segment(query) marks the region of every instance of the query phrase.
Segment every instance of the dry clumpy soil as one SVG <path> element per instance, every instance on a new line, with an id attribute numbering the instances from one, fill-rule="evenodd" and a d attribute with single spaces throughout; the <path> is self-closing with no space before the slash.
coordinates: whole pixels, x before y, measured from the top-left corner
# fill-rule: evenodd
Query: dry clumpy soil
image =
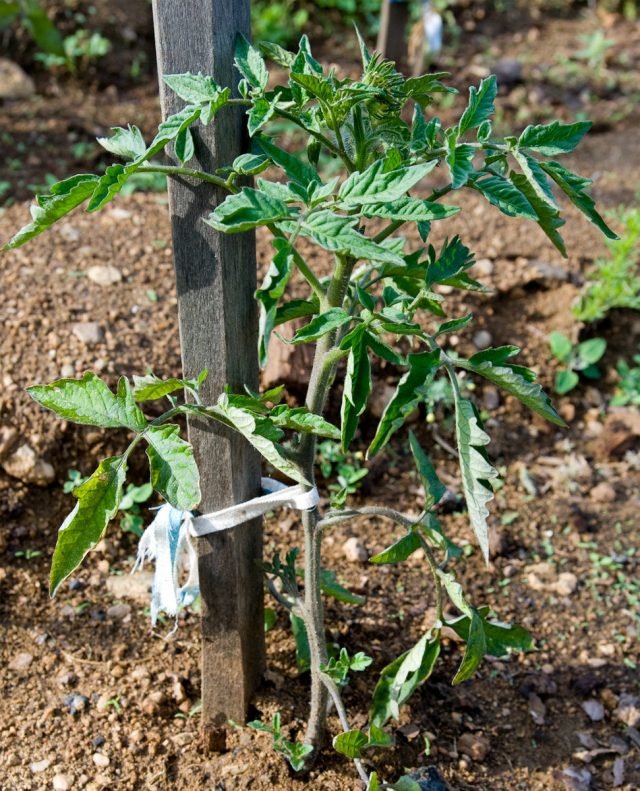
<path id="1" fill-rule="evenodd" d="M 3 257 L 0 417 L 0 451 L 6 458 L 23 443 L 44 466 L 38 486 L 32 470 L 17 478 L 0 471 L 0 616 L 2 620 L 0 719 L 0 788 L 4 791 L 57 788 L 195 791 L 199 789 L 357 789 L 350 763 L 328 750 L 308 777 L 296 780 L 270 748 L 268 738 L 249 730 L 231 730 L 226 753 L 206 755 L 199 734 L 199 627 L 197 614 L 183 613 L 177 635 L 168 638 L 169 622 L 149 630 L 147 576 L 129 577 L 137 540 L 115 526 L 53 602 L 48 599 L 46 579 L 57 528 L 71 506 L 61 487 L 71 467 L 89 473 L 99 458 L 119 451 L 125 437 L 68 425 L 39 410 L 23 392 L 28 384 L 95 369 L 113 384 L 118 376 L 154 370 L 162 376 L 180 370 L 167 202 L 162 193 L 120 198 L 98 216 L 73 215 L 28 246 Z M 638 675 L 638 527 L 640 468 L 638 410 L 611 411 L 606 404 L 615 382 L 607 374 L 598 388 L 582 386 L 558 403 L 570 426 L 566 432 L 540 422 L 514 402 L 477 383 L 476 397 L 489 412 L 490 452 L 505 481 L 492 507 L 493 565 L 484 567 L 455 496 L 441 519 L 448 533 L 468 548 L 458 572 L 475 605 L 491 604 L 503 621 L 518 621 L 535 634 L 538 652 L 484 663 L 474 679 L 456 688 L 449 685 L 461 656 L 457 642 L 448 638 L 437 671 L 402 710 L 395 750 L 372 756 L 385 779 L 426 764 L 435 765 L 452 789 L 490 791 L 634 788 L 640 787 L 640 723 Z M 562 261 L 536 229 L 498 214 L 471 195 L 461 194 L 462 215 L 434 230 L 434 241 L 457 232 L 479 256 L 478 275 L 495 290 L 488 296 L 457 297 L 451 315 L 477 314 L 471 333 L 459 337 L 457 349 L 470 353 L 474 332 L 488 331 L 494 345 L 516 342 L 549 388 L 553 376 L 546 338 L 550 330 L 577 331 L 569 309 L 594 259 L 604 251 L 597 233 L 573 211 L 567 211 L 566 241 L 571 257 Z M 351 590 L 368 597 L 363 607 L 328 602 L 327 620 L 332 641 L 373 656 L 373 667 L 356 676 L 344 695 L 355 728 L 363 726 L 377 672 L 421 635 L 427 625 L 434 597 L 422 561 L 378 568 L 346 557 L 344 543 L 355 537 L 370 555 L 389 545 L 394 535 L 388 523 L 373 519 L 334 529 L 325 538 L 325 562 Z M 623 115 L 619 124 L 587 138 L 570 165 L 595 180 L 594 193 L 603 209 L 631 202 L 640 182 L 639 115 L 623 90 L 602 98 Z M 553 24 L 540 17 L 534 26 L 541 49 L 527 32 L 495 35 L 489 52 L 470 50 L 464 61 L 478 70 L 507 55 L 524 63 L 524 81 L 500 100 L 534 119 L 539 108 L 525 95 L 545 82 L 528 64 L 546 53 L 571 52 L 578 34 L 592 29 L 582 18 Z M 294 643 L 283 613 L 267 636 L 269 668 L 249 715 L 267 720 L 278 710 L 292 738 L 304 729 L 308 680 L 296 672 Z M 371 469 L 355 501 L 387 503 L 413 513 L 420 509 L 420 491 L 405 449 L 398 443 Z M 603 371 L 638 352 L 640 315 L 619 311 L 589 333 L 605 335 L 609 345 Z M 300 525 L 294 513 L 266 521 L 265 556 L 301 544 Z M 445 422 L 437 431 L 415 424 L 454 496 L 461 492 L 455 462 L 438 444 L 450 431 Z M 638 53 L 636 29 L 615 20 L 607 31 L 634 60 Z M 26 218 L 26 204 L 16 203 L 0 217 L 0 239 L 6 239 Z M 119 122 L 136 118 L 116 103 L 102 109 L 95 97 L 76 113 L 106 112 Z M 87 275 L 96 266 L 117 268 L 121 281 L 103 286 Z M 150 90 L 142 91 L 147 119 L 158 113 Z M 259 238 L 259 265 L 264 269 L 271 251 L 265 238 Z M 64 103 L 54 96 L 51 101 L 64 137 Z M 142 482 L 142 462 L 132 468 L 132 479 Z M 381 377 L 393 383 L 398 374 L 385 368 Z"/>

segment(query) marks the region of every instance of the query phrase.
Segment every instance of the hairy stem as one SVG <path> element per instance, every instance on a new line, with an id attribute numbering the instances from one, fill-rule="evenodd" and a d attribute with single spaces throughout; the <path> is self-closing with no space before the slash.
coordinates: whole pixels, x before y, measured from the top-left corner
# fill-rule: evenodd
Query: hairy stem
<path id="1" fill-rule="evenodd" d="M 345 732 L 350 730 L 350 726 L 345 708 L 337 685 L 333 679 L 325 673 L 321 672 L 320 677 L 330 696 L 333 702 L 340 720 L 341 726 Z M 359 759 L 354 759 L 354 764 L 364 784 L 368 786 L 369 780 L 369 776 L 362 763 Z"/>

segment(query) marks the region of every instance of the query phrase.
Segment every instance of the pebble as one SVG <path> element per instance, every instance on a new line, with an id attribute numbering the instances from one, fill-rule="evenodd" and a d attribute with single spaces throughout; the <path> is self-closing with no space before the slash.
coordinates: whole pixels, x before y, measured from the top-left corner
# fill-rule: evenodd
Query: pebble
<path id="1" fill-rule="evenodd" d="M 46 770 L 50 765 L 50 760 L 46 759 L 39 760 L 41 761 L 31 763 L 30 766 L 31 771 L 35 774 L 40 773 Z"/>
<path id="2" fill-rule="evenodd" d="M 0 427 L 0 461 L 6 457 L 10 453 L 17 441 L 19 436 L 19 432 L 14 426 L 4 425 Z"/>
<path id="3" fill-rule="evenodd" d="M 613 503 L 616 499 L 616 492 L 613 486 L 606 482 L 600 482 L 590 490 L 590 499 L 595 502 L 603 504 L 608 503 Z"/>
<path id="4" fill-rule="evenodd" d="M 71 687 L 75 685 L 78 681 L 78 677 L 72 672 L 65 672 L 60 675 L 57 680 L 59 685 L 64 687 L 65 686 Z"/>
<path id="5" fill-rule="evenodd" d="M 631 728 L 638 728 L 640 725 L 640 698 L 624 692 L 620 697 L 619 703 L 614 713 L 616 718 Z"/>
<path id="6" fill-rule="evenodd" d="M 110 266 L 95 265 L 90 267 L 86 272 L 88 279 L 97 284 L 103 286 L 108 286 L 120 282 L 122 279 L 122 274 L 116 267 Z"/>
<path id="7" fill-rule="evenodd" d="M 0 99 L 11 101 L 22 99 L 26 99 L 34 95 L 35 91 L 35 86 L 33 81 L 18 64 L 6 58 L 0 58 Z"/>
<path id="8" fill-rule="evenodd" d="M 153 579 L 153 572 L 149 571 L 139 571 L 134 574 L 116 575 L 109 576 L 106 581 L 106 587 L 113 597 L 117 599 L 128 599 L 147 602 Z"/>
<path id="9" fill-rule="evenodd" d="M 484 761 L 490 749 L 490 743 L 488 738 L 482 734 L 466 732 L 458 740 L 457 744 L 458 750 L 466 755 L 475 761 L 480 762 Z"/>
<path id="10" fill-rule="evenodd" d="M 562 782 L 565 788 L 569 791 L 589 791 L 593 774 L 586 769 L 572 767 L 568 767 L 562 771 L 559 778 Z"/>
<path id="11" fill-rule="evenodd" d="M 54 791 L 68 791 L 72 788 L 74 780 L 74 776 L 67 774 L 56 774 L 53 778 L 53 782 L 52 782 Z"/>
<path id="12" fill-rule="evenodd" d="M 73 715 L 83 712 L 88 708 L 90 700 L 86 696 L 79 694 L 70 694 L 63 699 L 64 705 L 68 708 L 70 713 Z"/>
<path id="13" fill-rule="evenodd" d="M 495 266 L 492 260 L 487 258 L 483 258 L 476 261 L 472 269 L 474 275 L 483 276 L 489 276 L 493 273 Z"/>
<path id="14" fill-rule="evenodd" d="M 558 579 L 555 585 L 555 589 L 558 594 L 562 596 L 567 596 L 572 594 L 576 590 L 578 583 L 578 579 L 576 575 L 570 572 L 562 572 L 558 577 Z"/>
<path id="15" fill-rule="evenodd" d="M 474 334 L 472 340 L 473 344 L 477 349 L 481 350 L 486 349 L 490 347 L 492 343 L 492 335 L 486 330 L 480 330 Z"/>
<path id="16" fill-rule="evenodd" d="M 120 604 L 116 604 L 109 607 L 106 612 L 108 618 L 115 620 L 123 620 L 130 615 L 132 609 L 130 605 L 122 603 Z"/>
<path id="17" fill-rule="evenodd" d="M 110 763 L 109 757 L 101 753 L 93 753 L 92 759 L 95 765 L 100 768 L 106 768 Z"/>
<path id="18" fill-rule="evenodd" d="M 483 405 L 487 410 L 491 411 L 497 408 L 500 403 L 500 396 L 497 388 L 486 384 L 483 389 L 483 393 L 482 397 L 483 401 Z"/>
<path id="19" fill-rule="evenodd" d="M 39 458 L 34 450 L 27 444 L 22 444 L 10 455 L 3 461 L 2 466 L 5 472 L 9 475 L 17 479 L 27 483 L 31 483 L 40 486 L 46 486 L 53 482 L 55 478 L 55 470 L 51 464 Z"/>
<path id="20" fill-rule="evenodd" d="M 365 562 L 368 558 L 368 553 L 361 539 L 357 537 L 350 537 L 342 546 L 343 553 L 346 559 L 350 562 Z"/>
<path id="21" fill-rule="evenodd" d="M 74 378 L 75 374 L 75 367 L 70 364 L 64 364 L 60 370 L 60 374 L 62 378 Z"/>
<path id="22" fill-rule="evenodd" d="M 368 403 L 368 408 L 371 414 L 376 418 L 380 418 L 395 392 L 395 388 L 384 381 L 379 381 L 374 384 Z"/>
<path id="23" fill-rule="evenodd" d="M 10 662 L 8 666 L 10 670 L 21 671 L 26 669 L 32 664 L 34 657 L 30 653 L 26 652 L 21 652 L 14 656 Z"/>
<path id="24" fill-rule="evenodd" d="M 96 322 L 77 322 L 72 325 L 72 332 L 80 341 L 86 345 L 92 345 L 100 343 L 104 338 L 104 329 Z"/>
<path id="25" fill-rule="evenodd" d="M 582 707 L 583 709 L 592 721 L 597 722 L 603 720 L 605 716 L 605 710 L 603 704 L 593 698 L 582 703 Z"/>

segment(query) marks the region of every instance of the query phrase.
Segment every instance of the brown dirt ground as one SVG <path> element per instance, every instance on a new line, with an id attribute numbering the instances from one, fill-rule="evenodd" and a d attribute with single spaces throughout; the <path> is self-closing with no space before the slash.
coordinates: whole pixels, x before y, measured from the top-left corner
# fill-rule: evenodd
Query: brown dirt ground
<path id="1" fill-rule="evenodd" d="M 198 615 L 184 612 L 176 637 L 165 639 L 170 623 L 151 634 L 145 601 L 131 600 L 132 611 L 121 620 L 109 608 L 117 602 L 106 583 L 131 569 L 136 540 L 114 528 L 55 601 L 48 600 L 46 577 L 57 528 L 71 504 L 60 488 L 69 467 L 89 472 L 98 458 L 120 449 L 123 436 L 69 426 L 38 409 L 24 393 L 25 385 L 58 377 L 63 366 L 100 371 L 108 380 L 153 368 L 160 375 L 180 370 L 167 203 L 161 193 L 120 199 L 97 216 L 74 215 L 28 246 L 3 257 L 0 424 L 15 426 L 41 456 L 54 464 L 58 481 L 48 488 L 33 488 L 0 472 L 0 616 L 2 620 L 0 720 L 0 788 L 7 791 L 50 788 L 54 773 L 73 774 L 75 788 L 168 791 L 319 788 L 340 791 L 359 787 L 349 763 L 328 750 L 305 780 L 293 778 L 261 734 L 232 730 L 226 754 L 204 755 L 193 708 L 200 696 Z M 403 709 L 395 751 L 374 756 L 382 775 L 390 778 L 423 764 L 436 764 L 452 789 L 547 791 L 568 787 L 558 774 L 568 766 L 581 767 L 579 734 L 588 734 L 605 748 L 618 736 L 626 743 L 624 790 L 640 788 L 640 749 L 613 713 L 620 694 L 638 694 L 638 606 L 637 559 L 640 458 L 629 443 L 621 454 L 607 440 L 605 400 L 598 390 L 582 387 L 559 401 L 564 415 L 576 413 L 567 432 L 545 425 L 505 398 L 487 423 L 493 439 L 491 453 L 505 480 L 491 511 L 496 535 L 494 561 L 487 570 L 474 547 L 464 512 L 442 514 L 446 530 L 470 549 L 458 572 L 476 604 L 492 604 L 503 620 L 521 622 L 536 636 L 539 652 L 484 663 L 474 679 L 457 688 L 449 685 L 461 653 L 450 640 L 434 675 Z M 563 262 L 537 230 L 496 213 L 471 195 L 462 194 L 463 214 L 434 230 L 434 240 L 456 233 L 495 268 L 487 279 L 495 294 L 456 299 L 454 315 L 475 311 L 473 330 L 459 339 L 459 350 L 471 350 L 470 336 L 483 326 L 497 343 L 514 342 L 524 347 L 523 360 L 538 368 L 547 387 L 552 379 L 546 335 L 553 329 L 577 332 L 569 309 L 593 260 L 604 251 L 600 238 L 575 212 L 567 211 L 566 237 L 570 258 Z M 421 562 L 378 568 L 346 561 L 341 547 L 348 536 L 360 536 L 371 554 L 391 543 L 390 525 L 372 518 L 332 530 L 325 541 L 325 561 L 351 589 L 368 597 L 363 608 L 327 603 L 330 635 L 351 651 L 364 650 L 374 658 L 372 669 L 356 677 L 344 696 L 355 726 L 363 726 L 376 673 L 421 634 L 434 599 Z M 32 158 L 25 185 L 50 168 L 59 177 L 79 168 L 62 153 L 78 122 L 87 138 L 124 119 L 152 126 L 158 111 L 152 84 L 129 91 L 61 95 L 3 108 L 0 128 L 26 144 Z M 497 33 L 495 17 L 477 25 L 456 80 L 464 84 L 471 68 L 488 68 L 499 57 L 519 57 L 525 65 L 525 80 L 502 99 L 507 123 L 525 124 L 529 117 L 543 117 L 561 102 L 539 66 L 575 49 L 577 35 L 595 24 L 583 18 L 529 21 L 515 16 L 507 32 Z M 635 133 L 640 116 L 627 89 L 610 91 L 594 109 L 606 120 L 618 113 L 623 119 L 588 137 L 570 164 L 595 179 L 594 194 L 604 209 L 631 203 L 640 183 L 640 144 Z M 293 643 L 283 613 L 267 638 L 269 671 L 256 696 L 251 717 L 269 718 L 278 709 L 292 736 L 300 732 L 306 716 L 307 680 L 296 673 Z M 396 443 L 365 480 L 361 496 L 418 511 L 420 494 L 404 449 Z M 595 330 L 608 338 L 606 369 L 639 349 L 639 315 L 620 311 Z M 527 567 L 540 561 L 577 576 L 577 590 L 566 596 L 530 587 Z M 265 556 L 302 543 L 296 516 L 266 520 Z M 616 58 L 638 63 L 638 31 L 616 19 L 606 33 L 617 38 Z M 424 424 L 419 430 L 450 488 L 460 490 L 455 465 Z M 483 733 L 492 744 L 485 761 L 472 762 L 459 753 L 456 743 L 464 732 Z M 107 290 L 84 277 L 88 266 L 112 262 L 122 270 L 123 283 Z M 591 759 L 592 790 L 612 788 L 614 751 Z M 87 348 L 71 333 L 72 322 L 97 320 L 105 331 L 103 343 Z M 25 221 L 26 205 L 16 204 L 0 215 L 1 240 Z M 581 706 L 592 697 L 605 703 L 605 719 L 592 723 Z M 603 504 L 589 496 L 596 483 L 612 484 L 617 499 Z M 73 692 L 89 698 L 88 708 L 72 716 L 63 699 Z M 529 711 L 532 691 L 546 704 L 545 722 L 537 725 Z M 34 658 L 23 671 L 7 667 L 23 651 Z M 259 238 L 260 267 L 269 259 L 269 244 Z M 523 470 L 531 476 L 539 495 L 526 492 Z M 36 775 L 29 764 L 45 759 L 50 766 Z M 431 753 L 427 758 L 420 734 L 430 733 Z M 109 757 L 108 767 L 94 764 L 95 752 Z M 29 560 L 15 553 L 28 549 L 42 552 Z M 21 201 L 27 194 L 19 185 L 11 197 Z M 602 386 L 606 397 L 614 384 L 609 375 Z M 480 403 L 490 394 L 478 387 Z"/>

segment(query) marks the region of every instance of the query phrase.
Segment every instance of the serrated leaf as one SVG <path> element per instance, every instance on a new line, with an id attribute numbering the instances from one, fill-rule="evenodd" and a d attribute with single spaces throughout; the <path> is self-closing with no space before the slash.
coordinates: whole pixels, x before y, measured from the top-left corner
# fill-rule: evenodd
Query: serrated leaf
<path id="1" fill-rule="evenodd" d="M 243 435 L 269 463 L 286 475 L 299 483 L 309 483 L 299 468 L 287 458 L 280 442 L 282 435 L 282 431 L 276 427 L 266 418 L 261 418 L 248 411 L 230 405 L 228 397 L 223 394 L 214 408 L 210 410 L 211 416 L 220 419 Z"/>
<path id="2" fill-rule="evenodd" d="M 339 192 L 339 199 L 347 206 L 388 203 L 399 199 L 435 167 L 436 161 L 402 167 L 385 172 L 385 160 L 377 160 L 364 171 L 352 173 L 341 186 Z"/>
<path id="3" fill-rule="evenodd" d="M 567 255 L 565 246 L 562 238 L 557 229 L 563 226 L 565 222 L 560 215 L 559 209 L 540 198 L 537 192 L 531 185 L 525 175 L 512 172 L 510 178 L 513 184 L 522 192 L 537 215 L 537 222 L 550 240 L 563 256 Z"/>
<path id="4" fill-rule="evenodd" d="M 289 69 L 295 59 L 295 54 L 274 43 L 265 41 L 260 41 L 256 44 L 265 57 L 283 67 Z"/>
<path id="5" fill-rule="evenodd" d="M 292 633 L 294 637 L 296 649 L 296 663 L 299 673 L 303 673 L 309 670 L 311 665 L 311 655 L 307 631 L 303 619 L 292 613 L 289 614 Z"/>
<path id="6" fill-rule="evenodd" d="M 432 247 L 430 251 L 430 258 L 427 269 L 425 281 L 428 288 L 435 283 L 441 283 L 459 275 L 474 264 L 474 259 L 469 249 L 460 240 L 458 236 L 445 241 L 437 258 Z"/>
<path id="7" fill-rule="evenodd" d="M 60 417 L 76 423 L 107 428 L 127 428 L 136 432 L 144 430 L 147 425 L 147 421 L 140 409 L 136 404 L 128 381 L 123 376 L 119 381 L 117 394 L 113 393 L 102 379 L 90 372 L 86 372 L 81 379 L 61 379 L 47 385 L 35 385 L 26 389 L 29 395 L 41 405 L 53 411 Z"/>
<path id="8" fill-rule="evenodd" d="M 210 76 L 201 73 L 193 74 L 188 72 L 181 74 L 163 75 L 163 80 L 181 99 L 190 104 L 203 104 L 217 99 L 223 90 Z"/>
<path id="9" fill-rule="evenodd" d="M 290 342 L 292 344 L 296 344 L 314 342 L 325 335 L 345 325 L 352 321 L 352 316 L 343 309 L 338 307 L 334 307 L 327 310 L 315 317 L 305 326 L 296 332 Z"/>
<path id="10" fill-rule="evenodd" d="M 232 165 L 232 170 L 241 175 L 253 176 L 262 172 L 268 168 L 270 164 L 268 157 L 257 154 L 246 153 L 236 157 Z"/>
<path id="11" fill-rule="evenodd" d="M 169 143 L 176 139 L 182 130 L 188 127 L 198 119 L 204 110 L 200 105 L 196 106 L 189 104 L 176 113 L 166 118 L 159 126 L 156 134 L 152 142 L 144 154 L 139 157 L 133 164 L 137 167 L 156 154 L 160 153 L 165 147 Z"/>
<path id="12" fill-rule="evenodd" d="M 87 207 L 86 211 L 90 213 L 96 212 L 109 202 L 119 193 L 129 177 L 138 167 L 126 166 L 119 164 L 115 164 L 108 167 L 103 175 L 99 178 Z"/>
<path id="13" fill-rule="evenodd" d="M 31 207 L 32 222 L 20 229 L 4 247 L 5 250 L 17 248 L 46 230 L 58 220 L 86 201 L 93 193 L 99 181 L 98 177 L 90 174 L 81 174 L 54 184 L 48 196 L 39 196 Z"/>
<path id="14" fill-rule="evenodd" d="M 279 199 L 268 196 L 263 192 L 249 187 L 244 187 L 241 192 L 227 197 L 209 216 L 205 222 L 215 229 L 227 233 L 238 233 L 280 220 L 291 219 L 295 216 L 294 211 Z"/>
<path id="15" fill-rule="evenodd" d="M 278 312 L 278 302 L 284 293 L 292 271 L 294 250 L 288 242 L 280 243 L 280 240 L 274 240 L 276 251 L 261 287 L 256 291 L 255 296 L 260 304 L 259 333 L 259 362 L 261 367 L 265 366 L 267 362 L 268 348 L 272 331 L 276 325 Z"/>
<path id="16" fill-rule="evenodd" d="M 101 540 L 109 521 L 117 514 L 126 472 L 126 461 L 122 456 L 104 459 L 89 479 L 73 490 L 73 494 L 78 500 L 75 507 L 67 517 L 60 528 L 51 566 L 50 581 L 50 595 L 54 596 L 60 585 L 81 563 L 85 556 Z"/>
<path id="17" fill-rule="evenodd" d="M 413 412 L 424 397 L 424 390 L 430 382 L 439 364 L 440 349 L 434 351 L 411 354 L 407 358 L 409 369 L 403 376 L 399 382 L 395 392 L 386 406 L 380 419 L 376 433 L 368 448 L 367 457 L 372 458 L 386 445 L 390 438 L 404 423 L 409 416 Z"/>
<path id="18" fill-rule="evenodd" d="M 157 400 L 177 391 L 186 388 L 194 389 L 198 382 L 193 380 L 186 380 L 173 377 L 163 380 L 153 374 L 149 374 L 143 377 L 133 375 L 134 384 L 132 389 L 135 400 L 139 402 Z"/>
<path id="19" fill-rule="evenodd" d="M 517 145 L 521 148 L 528 148 L 547 156 L 552 156 L 573 151 L 592 126 L 591 121 L 583 121 L 570 124 L 564 124 L 558 121 L 554 121 L 548 124 L 527 126 L 518 139 Z"/>
<path id="20" fill-rule="evenodd" d="M 539 199 L 555 208 L 556 204 L 548 179 L 540 163 L 534 158 L 525 152 L 516 149 L 511 152 L 520 167 L 532 190 L 535 192 Z"/>
<path id="21" fill-rule="evenodd" d="M 372 387 L 371 370 L 364 328 L 362 324 L 353 339 L 353 343 L 350 347 L 341 405 L 341 427 L 342 447 L 345 451 L 350 444 L 356 432 L 359 417 L 364 411 Z"/>
<path id="22" fill-rule="evenodd" d="M 493 499 L 493 492 L 488 481 L 498 476 L 497 472 L 487 459 L 484 447 L 489 444 L 490 438 L 480 426 L 478 416 L 472 402 L 460 397 L 459 393 L 454 389 L 456 413 L 456 434 L 463 489 L 471 524 L 485 559 L 488 563 L 489 547 L 487 518 L 488 514 L 487 503 Z"/>
<path id="23" fill-rule="evenodd" d="M 243 35 L 238 34 L 235 41 L 234 50 L 234 64 L 238 70 L 251 86 L 262 91 L 265 89 L 268 81 L 268 72 L 263 57 L 259 52 Z"/>
<path id="24" fill-rule="evenodd" d="M 362 731 L 357 729 L 340 733 L 333 738 L 333 749 L 351 759 L 356 759 L 361 757 L 363 749 L 367 748 L 369 740 L 366 734 Z"/>
<path id="25" fill-rule="evenodd" d="M 334 88 L 326 77 L 318 74 L 303 73 L 291 71 L 289 76 L 291 81 L 300 86 L 309 94 L 323 102 L 327 103 L 331 103 L 334 97 Z"/>
<path id="26" fill-rule="evenodd" d="M 439 479 L 435 470 L 429 458 L 425 453 L 419 443 L 414 433 L 410 430 L 409 434 L 410 446 L 414 460 L 425 494 L 425 503 L 424 510 L 428 511 L 441 500 L 446 491 L 446 488 Z"/>
<path id="27" fill-rule="evenodd" d="M 277 146 L 269 139 L 263 136 L 256 139 L 259 146 L 275 165 L 279 167 L 287 176 L 292 181 L 306 188 L 312 182 L 320 180 L 314 168 Z"/>
<path id="28" fill-rule="evenodd" d="M 394 220 L 401 220 L 407 222 L 429 222 L 440 219 L 444 219 L 454 215 L 460 211 L 459 207 L 443 205 L 435 202 L 413 198 L 409 196 L 403 196 L 391 202 L 376 204 L 367 204 L 363 212 L 366 217 L 377 217 Z"/>
<path id="29" fill-rule="evenodd" d="M 448 137 L 449 145 L 446 161 L 450 171 L 452 189 L 458 189 L 466 184 L 470 175 L 474 172 L 473 161 L 476 150 L 471 144 L 457 144 Z"/>
<path id="30" fill-rule="evenodd" d="M 98 137 L 97 142 L 106 150 L 118 156 L 131 160 L 143 155 L 147 148 L 140 129 L 136 126 L 129 125 L 128 128 L 114 127 L 112 129 L 113 134 L 109 137 Z"/>
<path id="31" fill-rule="evenodd" d="M 549 397 L 535 381 L 535 375 L 531 370 L 528 377 L 523 376 L 520 372 L 507 365 L 496 364 L 486 359 L 479 362 L 472 357 L 469 361 L 456 360 L 455 364 L 467 370 L 477 373 L 512 395 L 531 410 L 553 423 L 560 426 L 565 426 L 564 422 L 553 407 Z"/>
<path id="32" fill-rule="evenodd" d="M 272 101 L 268 101 L 265 97 L 260 97 L 254 102 L 249 111 L 247 128 L 250 136 L 253 137 L 259 130 L 263 128 L 274 115 L 280 97 L 275 97 Z"/>
<path id="33" fill-rule="evenodd" d="M 319 309 L 319 303 L 316 297 L 308 300 L 298 299 L 291 300 L 279 306 L 276 311 L 275 326 L 278 326 L 289 321 L 299 318 L 304 318 L 318 313 Z"/>
<path id="34" fill-rule="evenodd" d="M 554 161 L 544 163 L 540 163 L 542 168 L 556 183 L 574 205 L 597 227 L 610 239 L 615 240 L 619 238 L 615 232 L 610 228 L 595 208 L 595 201 L 583 191 L 593 182 L 589 179 L 581 177 L 564 168 Z"/>
<path id="35" fill-rule="evenodd" d="M 497 83 L 495 75 L 492 75 L 482 80 L 478 88 L 470 85 L 469 92 L 469 99 L 467 107 L 460 119 L 458 126 L 459 134 L 462 135 L 468 130 L 478 127 L 494 113 L 494 101 L 497 95 Z"/>
<path id="36" fill-rule="evenodd" d="M 370 720 L 373 725 L 382 728 L 387 721 L 392 718 L 399 719 L 399 707 L 412 695 L 416 688 L 430 676 L 440 651 L 440 644 L 439 637 L 432 638 L 428 632 L 408 651 L 402 654 L 382 671 L 373 693 Z"/>
<path id="37" fill-rule="evenodd" d="M 484 176 L 480 178 L 474 178 L 469 181 L 468 185 L 479 192 L 493 205 L 508 216 L 515 217 L 521 216 L 530 219 L 537 220 L 538 216 L 524 194 L 510 181 L 500 176 Z"/>
<path id="38" fill-rule="evenodd" d="M 416 533 L 412 531 L 401 537 L 401 538 L 381 552 L 369 558 L 369 562 L 375 564 L 389 564 L 402 562 L 412 555 L 416 551 L 421 548 L 421 542 L 419 537 Z"/>
<path id="39" fill-rule="evenodd" d="M 181 130 L 177 136 L 175 142 L 175 154 L 178 160 L 183 164 L 189 162 L 193 157 L 195 153 L 194 140 L 190 128 L 187 127 Z"/>
<path id="40" fill-rule="evenodd" d="M 452 682 L 455 686 L 471 677 L 479 665 L 486 654 L 486 641 L 482 618 L 477 611 L 473 608 L 466 643 L 465 650 L 461 664 Z"/>
<path id="41" fill-rule="evenodd" d="M 335 571 L 328 569 L 322 569 L 320 573 L 320 586 L 323 593 L 333 598 L 342 603 L 360 606 L 366 604 L 366 597 L 351 592 L 337 581 L 336 575 Z"/>
<path id="42" fill-rule="evenodd" d="M 320 415 L 311 412 L 305 407 L 292 408 L 284 404 L 274 407 L 268 414 L 274 424 L 279 427 L 303 433 L 312 433 L 317 436 L 340 440 L 340 430 Z"/>
<path id="43" fill-rule="evenodd" d="M 147 454 L 149 460 L 152 486 L 175 508 L 182 511 L 192 511 L 200 501 L 199 474 L 191 445 L 180 437 L 180 427 L 172 424 L 158 426 L 150 426 L 145 433 L 145 438 L 148 443 Z"/>
<path id="44" fill-rule="evenodd" d="M 384 343 L 375 335 L 371 332 L 367 330 L 366 337 L 366 342 L 371 351 L 379 357 L 394 365 L 402 366 L 407 364 L 406 358 L 399 354 L 393 349 Z"/>
<path id="45" fill-rule="evenodd" d="M 401 256 L 357 232 L 354 228 L 355 218 L 340 216 L 328 210 L 324 210 L 312 214 L 300 224 L 300 233 L 311 238 L 322 247 L 332 252 L 342 252 L 352 256 L 357 260 L 362 259 L 372 261 L 386 262 L 403 266 L 404 262 Z"/>
<path id="46" fill-rule="evenodd" d="M 203 106 L 202 105 L 199 117 L 202 124 L 206 126 L 211 123 L 220 108 L 226 105 L 231 97 L 231 91 L 227 88 L 223 88 L 216 97 Z"/>
<path id="47" fill-rule="evenodd" d="M 482 622 L 486 644 L 486 654 L 496 657 L 503 657 L 508 656 L 510 650 L 522 652 L 533 651 L 536 645 L 530 633 L 521 626 L 504 624 L 497 621 L 490 621 L 483 617 Z M 469 617 L 464 615 L 452 621 L 447 621 L 446 625 L 453 629 L 463 640 L 468 641 L 470 621 Z M 480 614 L 483 612 L 481 607 Z"/>
<path id="48" fill-rule="evenodd" d="M 438 72 L 409 78 L 404 82 L 403 91 L 406 97 L 414 100 L 422 109 L 432 102 L 432 93 L 457 93 L 457 89 L 444 85 L 440 80 L 440 78 L 449 76 L 447 72 Z"/>
<path id="49" fill-rule="evenodd" d="M 456 332 L 468 325 L 473 319 L 473 314 L 468 314 L 462 317 L 444 322 L 438 328 L 434 338 L 436 338 L 444 334 L 452 332 Z"/>

